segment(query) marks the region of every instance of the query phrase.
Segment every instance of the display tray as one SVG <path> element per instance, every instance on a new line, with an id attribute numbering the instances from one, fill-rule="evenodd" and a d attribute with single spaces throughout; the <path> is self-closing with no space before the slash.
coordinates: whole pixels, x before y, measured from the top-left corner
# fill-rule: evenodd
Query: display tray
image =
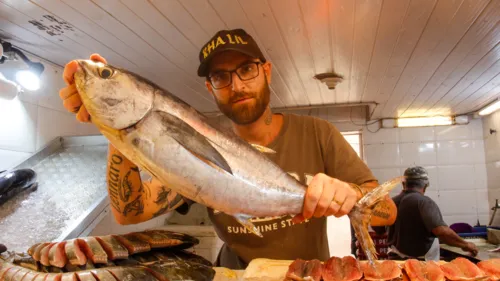
<path id="1" fill-rule="evenodd" d="M 60 241 L 80 236 L 85 236 L 93 225 L 97 223 L 104 208 L 108 205 L 106 182 L 106 161 L 108 142 L 101 136 L 82 136 L 78 137 L 59 137 L 50 142 L 47 146 L 41 149 L 11 169 L 26 168 L 33 169 L 37 174 L 38 187 L 36 191 L 20 193 L 0 206 L 0 243 L 5 244 L 10 251 L 24 252 L 32 245 L 39 242 L 52 241 Z"/>

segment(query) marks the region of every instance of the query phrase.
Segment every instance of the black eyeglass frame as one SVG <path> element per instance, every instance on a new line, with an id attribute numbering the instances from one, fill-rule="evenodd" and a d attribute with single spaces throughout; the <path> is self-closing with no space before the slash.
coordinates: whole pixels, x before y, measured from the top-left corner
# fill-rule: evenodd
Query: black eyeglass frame
<path id="1" fill-rule="evenodd" d="M 219 71 L 216 73 L 229 73 L 229 81 L 227 85 L 222 87 L 215 87 L 211 79 L 212 76 L 210 75 L 207 76 L 207 79 L 210 83 L 214 89 L 222 89 L 227 87 L 231 85 L 233 81 L 232 82 L 232 77 L 233 77 L 232 73 L 236 73 L 236 74 L 241 81 L 248 81 L 257 77 L 260 75 L 260 70 L 259 65 L 263 65 L 264 64 L 260 61 L 252 61 L 245 63 L 242 65 L 233 70 L 227 71 Z M 237 70 L 245 66 L 248 66 L 249 64 L 253 64 L 257 65 L 257 73 L 254 77 L 246 79 L 242 79 Z"/>

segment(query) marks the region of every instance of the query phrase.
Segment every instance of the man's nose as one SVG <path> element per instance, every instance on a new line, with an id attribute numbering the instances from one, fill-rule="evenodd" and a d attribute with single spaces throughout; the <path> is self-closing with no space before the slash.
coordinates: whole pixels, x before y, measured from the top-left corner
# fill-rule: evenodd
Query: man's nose
<path id="1" fill-rule="evenodd" d="M 236 92 L 237 92 L 245 88 L 246 85 L 244 83 L 239 77 L 236 73 L 232 73 L 232 90 Z"/>

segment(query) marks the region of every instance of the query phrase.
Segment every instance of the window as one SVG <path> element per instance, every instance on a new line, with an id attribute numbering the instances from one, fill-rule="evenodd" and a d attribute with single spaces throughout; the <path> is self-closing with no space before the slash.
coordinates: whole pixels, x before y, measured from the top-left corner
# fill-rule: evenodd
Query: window
<path id="1" fill-rule="evenodd" d="M 361 133 L 356 131 L 354 132 L 342 132 L 342 134 L 347 141 L 351 146 L 357 153 L 360 158 L 363 159 L 363 153 L 361 138 Z"/>

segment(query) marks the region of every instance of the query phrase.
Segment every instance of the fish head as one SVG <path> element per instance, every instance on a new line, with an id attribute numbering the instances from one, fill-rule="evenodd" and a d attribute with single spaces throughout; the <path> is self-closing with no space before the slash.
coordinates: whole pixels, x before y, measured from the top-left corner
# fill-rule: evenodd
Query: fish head
<path id="1" fill-rule="evenodd" d="M 77 89 L 80 94 L 82 101 L 91 117 L 93 123 L 105 126 L 112 129 L 119 130 L 130 127 L 142 119 L 153 107 L 155 88 L 152 83 L 137 75 L 120 68 L 114 67 L 110 65 L 90 60 L 77 60 L 79 66 L 77 71 L 74 76 Z"/>

